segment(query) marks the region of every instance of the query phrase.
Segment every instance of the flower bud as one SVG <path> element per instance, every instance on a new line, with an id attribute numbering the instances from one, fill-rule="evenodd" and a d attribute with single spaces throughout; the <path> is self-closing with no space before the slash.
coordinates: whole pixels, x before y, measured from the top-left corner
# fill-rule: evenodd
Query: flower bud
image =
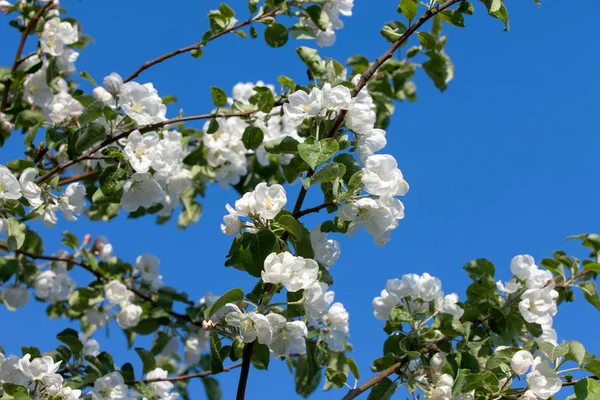
<path id="1" fill-rule="evenodd" d="M 214 329 L 215 325 L 212 321 L 208 320 L 210 321 L 202 321 L 202 328 L 205 330 L 209 331 L 213 329 Z"/>
<path id="2" fill-rule="evenodd" d="M 113 99 L 112 95 L 106 90 L 102 87 L 96 87 L 93 91 L 93 95 L 96 100 L 101 101 L 107 103 L 111 102 Z"/>
<path id="3" fill-rule="evenodd" d="M 529 351 L 525 350 L 521 350 L 516 352 L 512 358 L 510 364 L 512 369 L 514 373 L 520 376 L 526 373 L 529 369 L 533 362 L 533 356 Z"/>
<path id="4" fill-rule="evenodd" d="M 83 246 L 87 246 L 91 241 L 91 234 L 87 233 L 89 234 L 85 234 L 83 241 Z"/>
<path id="5" fill-rule="evenodd" d="M 114 72 L 108 76 L 104 78 L 103 83 L 104 88 L 109 92 L 113 94 L 119 94 L 121 90 L 122 84 L 123 86 L 123 81 L 120 75 Z"/>

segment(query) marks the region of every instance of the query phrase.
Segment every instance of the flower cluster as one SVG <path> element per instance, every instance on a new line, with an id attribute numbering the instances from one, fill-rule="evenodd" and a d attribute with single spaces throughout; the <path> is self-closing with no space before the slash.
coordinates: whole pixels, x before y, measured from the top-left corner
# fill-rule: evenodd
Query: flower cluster
<path id="1" fill-rule="evenodd" d="M 529 255 L 518 255 L 512 259 L 510 266 L 513 277 L 510 281 L 504 284 L 499 280 L 496 284 L 500 292 L 507 294 L 513 294 L 520 290 L 524 287 L 525 291 L 520 295 L 519 310 L 526 322 L 540 324 L 543 332 L 541 336 L 536 339 L 538 342 L 545 341 L 557 344 L 557 335 L 555 331 L 552 327 L 553 317 L 557 312 L 557 307 L 556 300 L 558 296 L 558 292 L 554 289 L 554 282 L 552 274 L 548 271 L 540 268 L 536 265 L 533 257 Z"/>
<path id="2" fill-rule="evenodd" d="M 235 235 L 245 228 L 252 232 L 265 227 L 267 221 L 272 220 L 283 208 L 287 202 L 286 192 L 281 185 L 277 184 L 269 186 L 263 182 L 257 185 L 254 191 L 245 193 L 242 198 L 235 202 L 235 209 L 227 203 L 226 208 L 230 214 L 225 215 L 221 227 L 222 232 L 227 235 Z M 240 218 L 247 217 L 251 221 L 244 223 Z"/>
<path id="3" fill-rule="evenodd" d="M 208 133 L 211 123 L 207 122 L 203 128 L 205 133 L 202 138 L 203 144 L 207 151 L 206 157 L 208 163 L 216 172 L 216 181 L 223 187 L 239 183 L 241 177 L 247 174 L 248 166 L 248 155 L 255 154 L 258 162 L 263 166 L 270 165 L 266 154 L 264 143 L 254 150 L 247 150 L 242 141 L 244 131 L 251 125 L 246 121 L 237 117 L 227 117 L 225 118 L 217 118 L 218 129 L 213 133 Z M 263 134 L 263 142 L 289 136 L 299 141 L 303 141 L 303 138 L 299 137 L 296 130 L 298 124 L 286 114 L 281 117 L 281 106 L 277 106 L 268 114 L 257 112 L 253 114 L 252 126 L 259 128 Z M 256 92 L 254 87 L 265 87 L 274 92 L 274 87 L 259 81 L 255 85 L 251 83 L 237 83 L 233 89 L 233 97 L 229 99 L 229 103 L 241 108 L 250 106 L 249 100 Z M 289 156 L 283 155 L 279 158 L 282 163 L 289 163 Z"/>
<path id="4" fill-rule="evenodd" d="M 40 299 L 53 303 L 69 299 L 76 283 L 69 276 L 66 262 L 58 261 L 60 262 L 53 262 L 48 270 L 44 271 L 37 275 L 33 284 L 35 296 Z M 67 251 L 62 250 L 53 255 L 57 257 L 63 257 L 68 255 Z"/>
<path id="5" fill-rule="evenodd" d="M 0 352 L 0 384 L 10 383 L 22 386 L 26 388 L 31 398 L 57 398 L 67 400 L 76 400 L 80 398 L 82 390 L 74 389 L 68 386 L 63 386 L 64 380 L 58 372 L 61 362 L 54 362 L 53 358 L 49 356 L 45 356 L 32 359 L 31 354 L 26 354 L 21 358 L 14 355 L 6 356 Z"/>
<path id="6" fill-rule="evenodd" d="M 562 382 L 555 370 L 551 365 L 551 361 L 543 351 L 539 350 L 533 355 L 527 350 L 519 350 L 513 356 L 510 362 L 511 369 L 515 375 L 519 377 L 527 373 L 528 390 L 523 395 L 524 400 L 548 399 L 558 392 L 562 387 Z M 497 350 L 503 350 L 500 346 Z"/>
<path id="7" fill-rule="evenodd" d="M 436 311 L 442 313 L 450 314 L 458 318 L 462 317 L 464 311 L 458 304 L 458 297 L 455 293 L 444 296 L 441 282 L 438 278 L 430 276 L 427 272 L 422 275 L 410 274 L 405 275 L 400 279 L 396 279 L 388 280 L 385 289 L 381 291 L 381 296 L 373 299 L 374 314 L 377 319 L 384 320 L 389 319 L 392 309 L 398 306 L 411 313 L 423 313 L 428 311 L 432 302 Z"/>
<path id="8" fill-rule="evenodd" d="M 118 281 L 114 280 L 104 286 L 105 296 L 111 306 L 114 305 L 118 305 L 120 309 L 116 316 L 117 323 L 121 328 L 126 329 L 137 326 L 143 312 L 142 308 L 139 305 L 132 303 L 135 296 L 125 285 Z"/>
<path id="9" fill-rule="evenodd" d="M 328 20 L 326 26 L 319 27 L 310 19 L 303 19 L 301 22 L 314 31 L 317 44 L 322 47 L 326 47 L 333 46 L 336 40 L 335 30 L 342 29 L 344 25 L 339 15 L 342 15 L 347 17 L 352 16 L 353 0 L 327 0 L 322 5 L 323 9 L 328 16 Z"/>

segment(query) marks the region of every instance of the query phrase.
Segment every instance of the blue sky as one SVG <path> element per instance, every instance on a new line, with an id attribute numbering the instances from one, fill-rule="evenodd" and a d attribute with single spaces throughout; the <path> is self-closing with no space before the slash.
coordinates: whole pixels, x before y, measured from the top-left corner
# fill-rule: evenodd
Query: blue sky
<path id="1" fill-rule="evenodd" d="M 597 55 L 590 50 L 600 3 L 586 3 L 586 13 L 564 2 L 547 1 L 538 9 L 533 1 L 508 2 L 512 32 L 504 33 L 500 22 L 488 17 L 481 3 L 475 4 L 476 15 L 466 19 L 467 29 L 445 28 L 450 35 L 447 51 L 456 67 L 455 78 L 445 93 L 440 94 L 422 72 L 416 79 L 419 101 L 399 104 L 387 132 L 388 152 L 395 156 L 412 190 L 403 198 L 407 215 L 385 248 L 377 248 L 370 237 L 362 232 L 350 239 L 338 236 L 343 254 L 334 268 L 336 300 L 343 302 L 350 313 L 351 339 L 362 375 L 368 378 L 370 361 L 380 356 L 383 339 L 382 324 L 372 316 L 371 299 L 378 295 L 387 280 L 408 273 L 428 272 L 442 279 L 444 291 L 463 293 L 469 280 L 460 267 L 472 259 L 484 257 L 494 261 L 499 278 L 509 278 L 509 262 L 515 254 L 530 253 L 538 260 L 561 248 L 584 258 L 586 252 L 562 240 L 568 235 L 599 230 L 600 215 L 595 209 L 600 192 L 597 182 L 597 150 L 600 146 L 596 117 L 600 77 Z M 150 217 L 134 220 L 119 218 L 108 223 L 93 223 L 83 219 L 76 223 L 61 222 L 53 231 L 36 225 L 45 238 L 48 254 L 61 248 L 59 233 L 66 228 L 81 236 L 86 233 L 108 236 L 120 258 L 131 261 L 145 251 L 159 256 L 165 282 L 199 299 L 208 290 L 219 294 L 235 286 L 249 291 L 255 282 L 246 275 L 222 265 L 232 239 L 221 234 L 219 228 L 225 203 L 237 200 L 236 192 L 213 186 L 203 202 L 204 213 L 199 223 L 185 231 L 177 231 L 173 222 L 158 228 Z M 87 71 L 98 81 L 114 70 L 126 76 L 148 59 L 200 40 L 207 27 L 206 12 L 219 6 L 217 1 L 176 1 L 135 0 L 67 1 L 61 3 L 97 42 L 83 51 L 77 63 L 79 71 Z M 140 75 L 138 82 L 153 82 L 160 95 L 176 95 L 180 105 L 170 105 L 167 116 L 174 118 L 182 107 L 187 115 L 205 113 L 212 108 L 208 87 L 215 84 L 229 92 L 235 83 L 262 80 L 273 83 L 283 74 L 302 82 L 306 70 L 294 54 L 296 45 L 314 46 L 314 42 L 292 42 L 282 49 L 269 49 L 262 40 L 245 41 L 234 35 L 211 42 L 200 60 L 183 54 Z M 395 12 L 397 1 L 371 2 L 357 0 L 353 17 L 344 19 L 346 27 L 339 32 L 336 46 L 321 50 L 321 54 L 343 61 L 356 53 L 374 59 L 388 48 L 378 32 Z M 69 324 L 66 320 L 47 321 L 43 305 L 34 301 L 16 314 L 0 308 L 3 329 L 0 333 L 0 342 L 10 354 L 20 352 L 19 345 L 38 345 L 44 352 L 58 345 L 53 336 Z M 595 310 L 580 297 L 579 302 L 562 305 L 554 321 L 560 339 L 582 341 L 590 351 L 600 351 L 600 340 L 591 325 L 597 320 Z M 294 398 L 293 379 L 283 362 L 273 362 L 271 372 L 251 371 L 247 398 L 264 397 L 266 389 L 282 398 Z M 125 340 L 118 327 L 112 325 L 109 338 L 102 330 L 95 335 L 104 350 L 112 351 L 118 364 L 137 360 L 135 353 L 123 351 Z M 0 65 L 11 64 L 18 39 L 4 19 L 0 28 Z M 0 164 L 17 157 L 22 145 L 15 134 L 13 142 L 0 150 Z M 226 399 L 234 397 L 237 371 L 219 376 Z M 229 2 L 243 20 L 247 14 L 246 2 L 237 0 Z M 305 218 L 309 229 L 324 220 L 325 214 Z M 193 399 L 203 398 L 199 381 L 191 383 Z M 343 393 L 316 393 L 315 399 L 339 398 Z M 321 202 L 313 192 L 304 204 L 311 207 Z M 76 272 L 73 276 L 82 284 L 90 277 Z M 288 189 L 288 198 L 295 199 L 299 186 Z M 85 82 L 81 88 L 92 90 Z"/>

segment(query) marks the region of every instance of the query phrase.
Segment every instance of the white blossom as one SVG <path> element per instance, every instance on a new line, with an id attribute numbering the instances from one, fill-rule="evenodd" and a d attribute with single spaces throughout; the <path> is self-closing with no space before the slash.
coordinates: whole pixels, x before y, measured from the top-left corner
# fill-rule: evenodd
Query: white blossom
<path id="1" fill-rule="evenodd" d="M 33 285 L 35 292 L 35 296 L 43 300 L 53 303 L 60 301 L 68 300 L 75 286 L 75 282 L 65 273 L 56 272 L 51 270 L 43 271 L 36 277 Z"/>
<path id="2" fill-rule="evenodd" d="M 504 293 L 508 293 L 511 294 L 516 292 L 520 287 L 520 285 L 516 278 L 512 278 L 511 280 L 506 283 L 506 285 L 503 284 L 500 280 L 496 282 L 496 286 L 499 291 Z"/>
<path id="3" fill-rule="evenodd" d="M 79 39 L 78 31 L 77 27 L 68 22 L 62 22 L 57 18 L 51 18 L 44 25 L 44 29 L 40 41 L 41 47 L 44 52 L 54 56 L 60 56 L 63 52 L 66 45 L 70 45 L 76 43 Z"/>
<path id="4" fill-rule="evenodd" d="M 225 319 L 228 325 L 238 328 L 244 342 L 249 343 L 255 340 L 262 344 L 268 344 L 271 342 L 272 334 L 270 324 L 266 316 L 253 312 L 246 314 L 238 310 L 234 310 L 226 314 Z"/>
<path id="5" fill-rule="evenodd" d="M 78 337 L 83 346 L 82 354 L 85 356 L 89 355 L 93 356 L 97 356 L 99 354 L 100 344 L 95 339 L 91 338 L 88 339 L 84 333 L 79 333 Z"/>
<path id="6" fill-rule="evenodd" d="M 147 83 L 143 85 L 136 82 L 128 82 L 123 84 L 121 88 L 120 101 L 121 107 L 127 115 L 140 125 L 147 125 L 165 121 L 166 107 L 163 103 L 152 83 Z"/>
<path id="7" fill-rule="evenodd" d="M 160 262 L 158 258 L 152 255 L 148 254 L 142 254 L 136 258 L 136 264 L 141 273 L 142 277 L 145 281 L 151 282 L 157 279 L 161 279 L 162 277 L 159 273 Z"/>
<path id="8" fill-rule="evenodd" d="M 444 296 L 440 306 L 440 312 L 450 314 L 460 319 L 464 313 L 464 311 L 457 303 L 459 299 L 457 293 L 454 293 Z"/>
<path id="9" fill-rule="evenodd" d="M 74 50 L 69 48 L 65 48 L 62 54 L 56 58 L 56 66 L 63 74 L 67 75 L 71 75 L 76 72 L 75 63 L 79 57 L 80 53 Z"/>
<path id="10" fill-rule="evenodd" d="M 532 371 L 527 374 L 527 381 L 529 385 L 529 389 L 539 398 L 544 399 L 548 399 L 558 392 L 562 387 L 562 381 L 557 375 L 554 369 L 550 366 L 549 361 L 540 357 L 536 357 L 533 361 L 532 366 Z"/>
<path id="11" fill-rule="evenodd" d="M 519 376 L 525 374 L 529 369 L 533 363 L 534 357 L 529 351 L 525 350 L 518 350 L 513 356 L 510 362 L 511 368 L 514 373 Z"/>
<path id="12" fill-rule="evenodd" d="M 329 83 L 324 83 L 321 94 L 322 107 L 329 111 L 337 112 L 348 107 L 352 99 L 350 91 L 347 87 L 340 85 L 336 86 L 332 88 Z"/>
<path id="13" fill-rule="evenodd" d="M 11 200 L 17 200 L 22 196 L 20 183 L 10 170 L 4 166 L 0 164 L 0 199 Z"/>
<path id="14" fill-rule="evenodd" d="M 45 108 L 51 104 L 53 98 L 53 94 L 51 89 L 46 82 L 46 77 L 47 67 L 43 66 L 41 69 L 30 75 L 24 80 L 24 98 L 27 103 Z"/>
<path id="15" fill-rule="evenodd" d="M 538 269 L 533 258 L 533 257 L 529 255 L 519 255 L 514 257 L 511 261 L 510 268 L 513 275 L 522 280 L 527 280 L 534 271 Z"/>
<path id="16" fill-rule="evenodd" d="M 147 173 L 134 173 L 129 180 L 126 181 L 123 187 L 123 195 L 121 201 L 121 206 L 125 211 L 132 212 L 137 210 L 140 206 L 147 208 L 161 201 L 164 195 L 162 189 L 158 183 L 151 177 L 150 173 L 146 172 Z"/>
<path id="17" fill-rule="evenodd" d="M 318 116 L 321 111 L 322 106 L 321 101 L 321 89 L 314 87 L 309 94 L 301 90 L 296 91 L 288 96 L 288 102 L 283 105 L 284 113 L 293 121 L 299 125 L 305 118 Z"/>
<path id="18" fill-rule="evenodd" d="M 98 379 L 94 383 L 94 389 L 91 393 L 92 400 L 123 400 L 127 398 L 128 388 L 125 384 L 122 375 L 118 372 L 112 372 Z"/>
<path id="19" fill-rule="evenodd" d="M 80 215 L 84 212 L 85 206 L 85 198 L 86 190 L 84 185 L 79 182 L 75 182 L 68 185 L 63 196 L 61 197 L 60 204 L 60 208 L 63 212 L 64 217 L 68 220 L 71 221 L 77 220 L 76 215 Z"/>
<path id="20" fill-rule="evenodd" d="M 2 298 L 9 311 L 13 311 L 17 308 L 21 307 L 21 308 L 25 307 L 29 300 L 29 292 L 27 288 L 21 287 L 10 287 L 2 292 Z"/>
<path id="21" fill-rule="evenodd" d="M 149 385 L 154 391 L 154 392 L 159 398 L 163 398 L 168 396 L 170 391 L 174 388 L 173 382 L 165 381 L 160 381 L 156 382 L 150 382 Z M 167 378 L 168 372 L 160 368 L 156 368 L 146 374 L 146 379 L 150 380 L 155 379 L 162 379 Z"/>
<path id="22" fill-rule="evenodd" d="M 521 300 L 518 306 L 521 314 L 526 321 L 531 323 L 546 324 L 550 324 L 553 316 L 557 314 L 557 308 L 555 300 L 558 297 L 558 293 L 554 290 L 544 289 L 527 289 L 521 296 Z"/>
<path id="23" fill-rule="evenodd" d="M 116 280 L 111 280 L 104 288 L 105 296 L 111 305 L 118 305 L 123 303 L 130 302 L 134 298 L 134 294 L 122 283 Z"/>
<path id="24" fill-rule="evenodd" d="M 384 289 L 381 292 L 380 296 L 373 299 L 372 303 L 374 310 L 374 315 L 377 319 L 382 320 L 387 320 L 390 316 L 391 311 L 399 302 L 399 298 Z"/>
<path id="25" fill-rule="evenodd" d="M 117 323 L 121 328 L 125 329 L 134 327 L 138 324 L 141 317 L 143 311 L 140 305 L 134 304 L 121 304 L 121 311 L 117 315 Z"/>
<path id="26" fill-rule="evenodd" d="M 267 283 L 282 283 L 288 291 L 293 292 L 306 288 L 317 280 L 319 269 L 318 265 L 314 260 L 294 256 L 287 251 L 282 253 L 272 253 L 267 256 L 264 262 L 264 269 L 261 273 L 263 281 Z"/>
<path id="27" fill-rule="evenodd" d="M 341 220 L 350 221 L 348 229 L 348 235 L 351 236 L 364 226 L 368 233 L 374 236 L 374 239 L 377 246 L 382 246 L 389 242 L 391 230 L 395 229 L 398 225 L 397 220 L 404 218 L 404 206 L 398 199 L 387 199 L 381 198 L 376 200 L 368 198 L 362 198 L 354 202 L 344 205 L 340 210 L 338 216 Z"/>
<path id="28" fill-rule="evenodd" d="M 254 191 L 255 207 L 255 212 L 261 217 L 268 220 L 273 219 L 285 205 L 287 201 L 286 193 L 282 185 L 276 184 L 269 186 L 265 183 L 261 181 L 256 187 Z"/>
<path id="29" fill-rule="evenodd" d="M 49 107 L 49 118 L 55 125 L 78 117 L 83 112 L 83 106 L 67 92 L 62 91 L 53 97 L 52 102 Z"/>
<path id="30" fill-rule="evenodd" d="M 103 80 L 103 85 L 106 90 L 110 93 L 115 94 L 115 95 L 120 93 L 123 85 L 123 79 L 118 73 L 114 72 L 107 76 Z"/>
<path id="31" fill-rule="evenodd" d="M 386 132 L 381 129 L 373 129 L 369 131 L 359 135 L 356 146 L 357 148 L 357 154 L 360 161 L 364 164 L 370 156 L 381 150 L 385 147 L 387 143 L 386 136 Z"/>
<path id="32" fill-rule="evenodd" d="M 324 334 L 324 339 L 328 346 L 332 351 L 341 352 L 345 351 L 345 342 L 349 335 L 349 315 L 342 303 L 336 302 L 331 307 L 327 313 L 323 318 L 323 321 L 327 327 L 326 329 L 322 331 Z"/>
<path id="33" fill-rule="evenodd" d="M 390 155 L 383 154 L 381 155 L 372 155 L 366 161 L 365 166 L 362 170 L 363 174 L 361 179 L 366 191 L 371 194 L 381 196 L 401 196 L 407 193 L 409 189 L 408 183 L 404 180 L 401 172 L 397 167 L 397 163 L 394 157 Z"/>
<path id="34" fill-rule="evenodd" d="M 243 226 L 242 222 L 240 221 L 239 214 L 227 203 L 226 208 L 229 213 L 223 217 L 223 224 L 221 224 L 221 231 L 225 234 L 231 236 L 237 235 L 241 230 Z"/>
<path id="35" fill-rule="evenodd" d="M 315 259 L 326 267 L 331 267 L 337 260 L 340 256 L 341 251 L 339 243 L 335 240 L 331 239 L 327 239 L 327 233 L 321 232 L 319 225 L 311 231 L 310 236 L 311 244 L 313 248 L 315 256 Z"/>
<path id="36" fill-rule="evenodd" d="M 376 115 L 375 112 L 370 105 L 353 102 L 346 115 L 345 124 L 347 128 L 359 134 L 363 135 L 368 134 L 373 131 L 376 119 Z"/>
<path id="37" fill-rule="evenodd" d="M 29 201 L 30 205 L 35 208 L 39 206 L 44 203 L 41 199 L 41 190 L 35 182 L 35 178 L 37 177 L 38 173 L 37 169 L 29 167 L 23 170 L 20 175 L 19 180 L 22 196 Z"/>
<path id="38" fill-rule="evenodd" d="M 301 321 L 297 321 L 287 322 L 286 318 L 278 314 L 271 313 L 266 316 L 270 325 L 272 333 L 272 339 L 269 345 L 269 347 L 275 358 L 284 357 L 288 357 L 293 350 L 299 354 L 304 354 L 306 351 L 306 345 L 305 338 L 308 333 L 306 325 Z"/>
<path id="39" fill-rule="evenodd" d="M 45 376 L 55 374 L 60 367 L 61 361 L 55 363 L 51 356 L 45 356 L 36 358 L 30 362 L 31 356 L 30 354 L 25 354 L 23 358 L 19 360 L 18 364 L 19 368 L 23 373 L 26 376 L 31 380 L 36 381 L 42 380 Z"/>
<path id="40" fill-rule="evenodd" d="M 148 171 L 155 159 L 159 137 L 155 132 L 148 132 L 142 135 L 138 130 L 136 130 L 131 133 L 127 139 L 127 144 L 124 149 L 124 153 L 132 166 L 136 172 L 144 173 Z"/>
<path id="41" fill-rule="evenodd" d="M 314 325 L 318 325 L 317 319 L 318 321 L 326 314 L 334 299 L 334 292 L 328 291 L 328 287 L 325 283 L 316 281 L 306 288 L 304 294 L 304 309 L 307 319 Z"/>

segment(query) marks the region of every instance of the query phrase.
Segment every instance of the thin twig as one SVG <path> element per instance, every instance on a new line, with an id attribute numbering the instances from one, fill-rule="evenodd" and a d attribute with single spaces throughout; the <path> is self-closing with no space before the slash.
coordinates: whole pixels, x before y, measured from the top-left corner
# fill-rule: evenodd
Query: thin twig
<path id="1" fill-rule="evenodd" d="M 58 262 L 67 262 L 81 267 L 93 274 L 98 280 L 109 281 L 112 280 L 99 271 L 92 268 L 89 264 L 79 261 L 72 257 L 64 257 L 40 255 L 21 250 L 16 250 L 15 253 L 21 255 L 34 259 Z M 153 299 L 135 288 L 126 284 L 124 284 L 126 288 L 139 297 L 144 300 L 153 303 L 154 305 L 158 305 Z M 201 326 L 201 322 L 195 322 L 186 315 L 180 314 L 169 309 L 167 312 L 172 316 L 183 321 L 189 322 L 196 325 Z M 9 249 L 6 243 L 0 241 L 0 248 L 8 251 Z"/>
<path id="2" fill-rule="evenodd" d="M 568 382 L 563 382 L 562 385 L 564 387 L 577 385 L 576 384 L 579 382 L 583 380 L 588 379 L 598 380 L 599 378 L 598 376 L 594 375 L 592 376 L 590 376 L 575 380 Z"/>
<path id="3" fill-rule="evenodd" d="M 178 55 L 184 53 L 199 49 L 205 46 L 205 42 L 199 42 L 194 44 L 172 51 L 154 59 L 146 62 L 139 67 L 136 71 L 124 80 L 124 82 L 128 82 L 140 75 L 140 73 L 153 66 Z M 274 16 L 281 10 L 282 6 L 280 5 L 267 12 L 255 19 L 250 18 L 213 35 L 208 39 L 207 43 L 211 41 L 255 22 L 265 18 Z"/>
<path id="4" fill-rule="evenodd" d="M 63 171 L 69 167 L 77 163 L 85 160 L 90 156 L 107 146 L 119 140 L 128 136 L 137 129 L 142 133 L 151 131 L 162 127 L 166 125 L 188 121 L 215 118 L 244 117 L 249 116 L 258 111 L 256 110 L 250 110 L 252 111 L 224 114 L 206 114 L 184 117 L 179 117 L 123 132 L 115 136 L 111 136 L 74 159 L 58 165 L 36 180 L 36 184 L 40 184 L 55 175 Z"/>
<path id="5" fill-rule="evenodd" d="M 82 180 L 90 178 L 94 178 L 100 175 L 101 171 L 99 170 L 92 170 L 75 175 L 67 177 L 63 179 L 59 180 L 58 185 L 64 185 Z"/>
<path id="6" fill-rule="evenodd" d="M 138 383 L 146 383 L 159 382 L 170 381 L 170 382 L 186 380 L 196 378 L 203 378 L 212 375 L 212 371 L 202 371 L 202 372 L 191 374 L 174 376 L 174 377 L 159 378 L 149 379 L 144 379 L 126 382 L 127 385 L 134 385 Z M 228 372 L 234 369 L 238 368 L 242 366 L 242 362 L 239 362 L 224 368 L 222 372 Z"/>
<path id="7" fill-rule="evenodd" d="M 297 213 L 293 213 L 292 216 L 298 219 L 305 215 L 318 212 L 323 209 L 331 206 L 335 206 L 336 204 L 335 202 L 331 202 L 329 203 L 325 203 L 315 207 L 304 209 L 306 210 L 298 211 Z"/>
<path id="8" fill-rule="evenodd" d="M 23 30 L 12 68 L 11 69 L 11 76 L 15 74 L 19 65 L 24 47 L 28 36 L 39 20 L 43 15 L 46 11 L 54 5 L 54 1 L 48 1 L 45 5 L 41 7 L 31 20 L 25 27 Z M 8 97 L 10 89 L 11 83 L 12 83 L 10 77 L 5 80 L 4 86 L 5 85 L 1 103 L 0 108 L 0 112 L 3 112 L 6 108 L 8 104 Z"/>

